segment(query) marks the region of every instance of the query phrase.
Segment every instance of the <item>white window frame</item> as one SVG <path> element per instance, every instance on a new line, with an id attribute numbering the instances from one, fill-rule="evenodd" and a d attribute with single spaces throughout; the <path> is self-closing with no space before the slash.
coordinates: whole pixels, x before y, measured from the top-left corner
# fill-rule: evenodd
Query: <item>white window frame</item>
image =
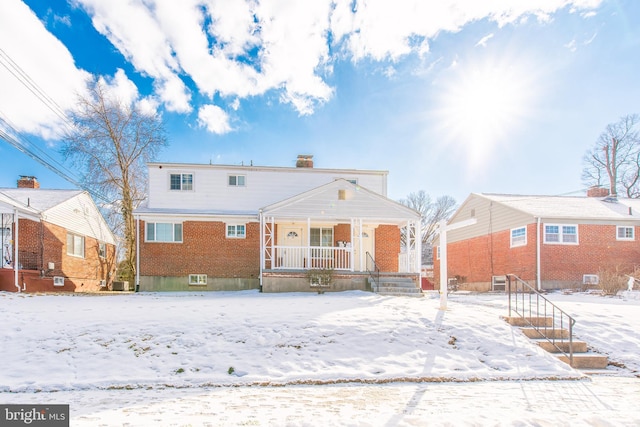
<path id="1" fill-rule="evenodd" d="M 526 225 L 521 227 L 517 227 L 510 230 L 510 248 L 526 246 L 528 241 L 527 238 L 527 229 Z M 514 232 L 516 232 L 520 230 L 524 230 L 524 234 L 516 236 L 516 239 L 514 239 Z"/>
<path id="2" fill-rule="evenodd" d="M 98 252 L 99 258 L 103 258 L 102 259 L 106 258 L 107 249 L 106 248 L 106 243 L 102 242 L 98 242 Z"/>
<path id="3" fill-rule="evenodd" d="M 555 224 L 549 223 L 547 224 L 543 224 L 543 233 L 544 237 L 543 240 L 544 244 L 569 245 L 579 245 L 579 228 L 577 224 Z M 547 227 L 558 227 L 558 233 L 547 233 Z M 548 234 L 558 234 L 558 241 L 548 240 Z M 565 228 L 569 227 L 575 227 L 575 234 L 571 233 L 566 233 Z M 575 236 L 575 241 L 567 241 L 565 236 Z"/>
<path id="4" fill-rule="evenodd" d="M 192 173 L 169 173 L 169 187 L 170 191 L 193 191 L 194 183 L 194 178 L 193 180 L 194 174 Z M 172 176 L 180 176 L 180 183 L 179 181 L 180 188 L 172 188 Z M 185 177 L 190 177 L 189 182 L 185 182 Z"/>
<path id="5" fill-rule="evenodd" d="M 189 285 L 204 286 L 208 285 L 207 284 L 207 275 L 205 274 L 189 274 Z"/>
<path id="6" fill-rule="evenodd" d="M 85 258 L 85 237 L 81 235 L 70 232 L 67 232 L 67 240 L 66 242 L 67 246 L 66 251 L 67 255 L 79 258 Z M 78 248 L 77 242 L 81 242 Z"/>
<path id="7" fill-rule="evenodd" d="M 183 235 L 184 231 L 182 223 L 166 222 L 147 222 L 145 225 L 145 242 L 156 243 L 183 243 Z M 157 224 L 170 225 L 172 226 L 172 240 L 157 240 Z M 150 238 L 150 226 L 153 226 L 153 234 L 152 238 Z M 177 238 L 179 233 L 179 241 Z"/>
<path id="8" fill-rule="evenodd" d="M 231 187 L 246 187 L 246 175 L 242 174 L 229 174 L 227 177 L 227 185 Z M 231 183 L 233 177 L 235 183 Z M 238 182 L 242 180 L 242 183 Z"/>
<path id="9" fill-rule="evenodd" d="M 245 239 L 246 237 L 246 224 L 226 224 L 225 230 L 226 238 L 231 239 Z M 238 234 L 239 227 L 242 227 L 242 234 Z M 233 230 L 232 232 L 230 231 Z"/>
<path id="10" fill-rule="evenodd" d="M 616 229 L 616 240 L 627 241 L 634 241 L 635 239 L 635 227 L 633 226 L 617 226 Z M 620 231 L 623 230 L 627 230 L 625 229 L 630 229 L 631 231 L 631 237 L 626 237 L 626 231 L 625 233 L 625 237 L 621 237 L 620 235 Z"/>
<path id="11" fill-rule="evenodd" d="M 65 280 L 63 276 L 54 276 L 53 279 L 53 285 L 57 287 L 61 287 L 64 286 L 64 280 Z"/>
<path id="12" fill-rule="evenodd" d="M 599 283 L 599 276 L 596 274 L 583 274 L 583 284 L 588 285 L 598 285 Z"/>

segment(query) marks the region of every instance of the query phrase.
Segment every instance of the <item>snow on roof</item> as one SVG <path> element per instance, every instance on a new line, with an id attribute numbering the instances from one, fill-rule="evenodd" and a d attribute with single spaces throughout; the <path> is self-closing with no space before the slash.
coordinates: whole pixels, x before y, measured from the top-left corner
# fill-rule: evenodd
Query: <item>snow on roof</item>
<path id="1" fill-rule="evenodd" d="M 483 193 L 480 196 L 532 215 L 536 217 L 547 218 L 565 218 L 607 220 L 611 219 L 616 220 L 625 219 L 640 220 L 640 200 L 636 199 L 616 198 L 609 197 L 601 198 L 596 197 L 564 196 L 524 195 L 492 194 Z"/>
<path id="2" fill-rule="evenodd" d="M 66 201 L 82 193 L 81 190 L 38 189 L 24 188 L 0 188 L 0 193 L 22 204 L 22 205 L 30 207 L 41 212 L 45 211 Z"/>

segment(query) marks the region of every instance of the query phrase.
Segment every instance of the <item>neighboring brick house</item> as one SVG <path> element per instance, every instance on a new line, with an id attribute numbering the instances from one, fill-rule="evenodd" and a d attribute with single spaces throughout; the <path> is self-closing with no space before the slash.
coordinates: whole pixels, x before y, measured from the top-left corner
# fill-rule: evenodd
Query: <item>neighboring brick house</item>
<path id="1" fill-rule="evenodd" d="M 0 290 L 33 292 L 60 291 L 89 292 L 108 289 L 114 277 L 115 265 L 115 238 L 89 194 L 79 190 L 55 190 L 41 189 L 35 177 L 21 177 L 16 188 L 0 188 L 0 203 L 3 265 L 0 271 Z M 13 239 L 17 230 L 17 240 Z"/>
<path id="2" fill-rule="evenodd" d="M 640 229 L 640 200 L 607 197 L 608 192 L 595 188 L 590 190 L 587 197 L 542 196 L 485 194 L 471 194 L 450 219 L 449 225 L 475 217 L 475 224 L 447 232 L 447 253 L 448 279 L 458 277 L 464 289 L 485 291 L 493 289 L 494 279 L 507 274 L 515 274 L 539 289 L 553 289 L 574 287 L 597 283 L 599 270 L 618 270 L 629 272 L 640 264 L 640 243 L 636 235 Z M 434 260 L 435 278 L 440 274 L 439 243 L 436 239 Z"/>
<path id="3" fill-rule="evenodd" d="M 135 210 L 140 235 L 137 284 L 142 291 L 169 290 L 236 290 L 261 288 L 264 292 L 309 291 L 308 270 L 332 269 L 335 281 L 334 289 L 367 289 L 367 263 L 373 267 L 373 260 L 381 271 L 406 274 L 418 283 L 420 240 L 413 237 L 419 235 L 420 213 L 387 198 L 387 171 L 313 168 L 312 156 L 299 156 L 296 167 L 277 167 L 149 163 L 149 193 L 147 205 Z"/>

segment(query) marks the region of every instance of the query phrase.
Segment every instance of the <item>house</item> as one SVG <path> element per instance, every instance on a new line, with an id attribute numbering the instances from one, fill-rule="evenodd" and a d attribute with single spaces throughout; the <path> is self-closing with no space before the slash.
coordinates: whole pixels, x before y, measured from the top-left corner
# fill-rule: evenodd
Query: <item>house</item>
<path id="1" fill-rule="evenodd" d="M 314 168 L 312 156 L 300 155 L 294 167 L 148 163 L 149 189 L 147 205 L 136 210 L 139 238 L 137 286 L 144 291 L 167 290 L 225 290 L 260 289 L 265 292 L 294 291 L 309 291 L 310 272 L 329 272 L 333 277 L 333 290 L 369 289 L 368 271 L 409 276 L 418 286 L 420 270 L 420 241 L 419 237 L 420 217 L 419 213 L 387 198 L 387 171 Z"/>
<path id="2" fill-rule="evenodd" d="M 89 194 L 79 190 L 57 190 L 41 189 L 36 177 L 22 176 L 18 181 L 18 188 L 0 188 L 0 202 L 2 249 L 2 267 L 0 271 L 0 290 L 33 292 L 66 291 L 88 292 L 108 289 L 115 273 L 115 238 Z"/>
<path id="3" fill-rule="evenodd" d="M 630 271 L 640 263 L 640 243 L 637 236 L 640 224 L 640 200 L 609 197 L 606 190 L 591 188 L 586 197 L 544 196 L 489 194 L 471 194 L 449 220 L 449 225 L 475 218 L 475 224 L 447 232 L 447 263 L 449 280 L 457 278 L 463 289 L 483 291 L 504 289 L 503 275 L 515 274 L 539 289 L 555 289 L 597 284 L 599 271 L 611 270 Z M 440 277 L 439 241 L 435 240 L 435 277 Z"/>

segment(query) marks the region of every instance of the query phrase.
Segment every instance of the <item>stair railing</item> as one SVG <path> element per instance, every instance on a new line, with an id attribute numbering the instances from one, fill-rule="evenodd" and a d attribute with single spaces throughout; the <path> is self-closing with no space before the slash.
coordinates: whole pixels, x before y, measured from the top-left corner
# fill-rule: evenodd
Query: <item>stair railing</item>
<path id="1" fill-rule="evenodd" d="M 519 316 L 560 352 L 569 358 L 570 366 L 573 366 L 573 327 L 575 319 L 550 301 L 534 288 L 514 274 L 506 274 L 507 282 L 509 306 L 509 317 L 513 313 Z M 568 353 L 565 347 L 560 345 L 568 342 Z M 550 317 L 552 321 L 549 327 L 546 319 Z M 563 330 L 569 330 L 566 338 Z M 545 318 L 541 323 L 540 317 Z"/>
<path id="2" fill-rule="evenodd" d="M 366 268 L 370 279 L 372 283 L 372 287 L 376 293 L 379 291 L 380 275 L 380 270 L 377 264 L 370 253 L 366 252 L 367 259 L 366 260 Z"/>

